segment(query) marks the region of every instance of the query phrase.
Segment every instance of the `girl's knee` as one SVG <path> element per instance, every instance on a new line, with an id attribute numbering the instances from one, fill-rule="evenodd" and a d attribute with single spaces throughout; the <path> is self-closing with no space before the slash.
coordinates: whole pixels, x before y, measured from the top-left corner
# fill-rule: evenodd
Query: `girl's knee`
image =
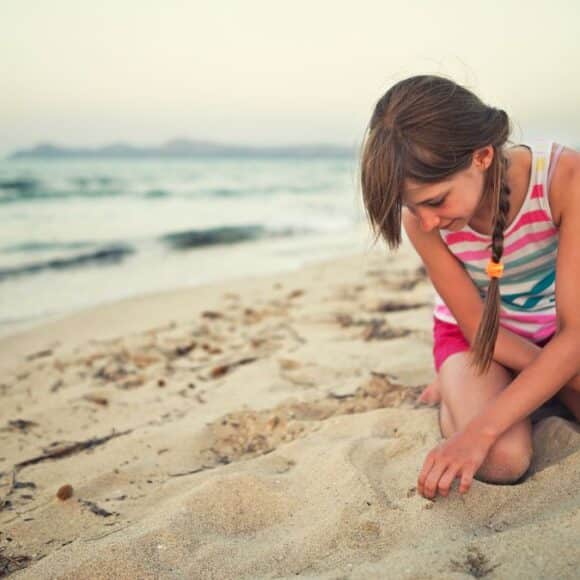
<path id="1" fill-rule="evenodd" d="M 517 438 L 513 437 L 509 438 L 504 437 L 499 439 L 491 449 L 486 459 L 476 474 L 476 478 L 489 483 L 507 484 L 516 482 L 522 478 L 529 468 L 531 463 L 533 451 L 531 443 L 531 438 Z"/>

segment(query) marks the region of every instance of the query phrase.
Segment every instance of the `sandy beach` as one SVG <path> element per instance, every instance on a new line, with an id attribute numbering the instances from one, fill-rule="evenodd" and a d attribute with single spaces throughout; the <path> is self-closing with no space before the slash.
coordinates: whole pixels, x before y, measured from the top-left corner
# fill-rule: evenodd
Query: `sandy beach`
<path id="1" fill-rule="evenodd" d="M 431 287 L 413 250 L 407 246 L 390 255 L 383 248 L 306 267 L 299 271 L 146 296 L 95 308 L 0 340 L 0 574 L 24 579 L 291 578 L 506 578 L 577 578 L 580 561 L 580 427 L 563 418 L 549 415 L 534 425 L 534 461 L 527 478 L 519 485 L 501 486 L 475 481 L 470 493 L 429 501 L 416 493 L 416 479 L 427 452 L 440 440 L 436 409 L 416 404 L 416 397 L 434 375 L 431 356 Z"/>

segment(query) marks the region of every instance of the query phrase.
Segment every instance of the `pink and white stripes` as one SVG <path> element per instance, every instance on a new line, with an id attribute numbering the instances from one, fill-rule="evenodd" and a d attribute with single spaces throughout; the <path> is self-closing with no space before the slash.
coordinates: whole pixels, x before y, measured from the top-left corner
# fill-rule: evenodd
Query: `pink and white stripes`
<path id="1" fill-rule="evenodd" d="M 537 343 L 556 331 L 555 275 L 558 241 L 558 230 L 554 224 L 547 193 L 552 172 L 562 147 L 558 147 L 547 172 L 553 141 L 533 143 L 530 148 L 532 155 L 532 162 L 530 180 L 524 201 L 513 222 L 507 227 L 504 237 L 504 274 L 500 282 L 501 303 L 500 318 L 502 326 Z M 441 236 L 453 254 L 459 259 L 478 288 L 483 300 L 489 281 L 485 272 L 485 266 L 490 257 L 491 237 L 466 226 L 459 232 L 441 230 Z M 434 316 L 443 321 L 458 324 L 441 297 L 436 292 Z"/>

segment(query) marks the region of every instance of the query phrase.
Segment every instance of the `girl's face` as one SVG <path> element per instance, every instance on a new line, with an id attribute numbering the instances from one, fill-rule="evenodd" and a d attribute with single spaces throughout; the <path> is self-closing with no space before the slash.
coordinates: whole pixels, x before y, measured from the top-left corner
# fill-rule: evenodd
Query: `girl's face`
<path id="1" fill-rule="evenodd" d="M 418 219 L 423 230 L 428 232 L 434 229 L 447 229 L 454 231 L 461 229 L 475 217 L 485 219 L 489 214 L 489 208 L 485 207 L 483 196 L 485 173 L 491 162 L 493 155 L 493 147 L 489 147 L 476 151 L 470 167 L 455 174 L 447 180 L 433 184 L 423 184 L 407 179 L 405 183 L 406 190 L 403 199 L 403 205 Z"/>

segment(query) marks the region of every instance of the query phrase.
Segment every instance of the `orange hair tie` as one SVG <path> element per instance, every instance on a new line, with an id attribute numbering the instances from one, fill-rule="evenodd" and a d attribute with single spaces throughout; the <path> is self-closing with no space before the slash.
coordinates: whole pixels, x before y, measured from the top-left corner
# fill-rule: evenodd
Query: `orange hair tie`
<path id="1" fill-rule="evenodd" d="M 502 263 L 493 262 L 491 259 L 486 266 L 486 272 L 489 278 L 501 278 L 503 274 L 504 266 Z"/>

